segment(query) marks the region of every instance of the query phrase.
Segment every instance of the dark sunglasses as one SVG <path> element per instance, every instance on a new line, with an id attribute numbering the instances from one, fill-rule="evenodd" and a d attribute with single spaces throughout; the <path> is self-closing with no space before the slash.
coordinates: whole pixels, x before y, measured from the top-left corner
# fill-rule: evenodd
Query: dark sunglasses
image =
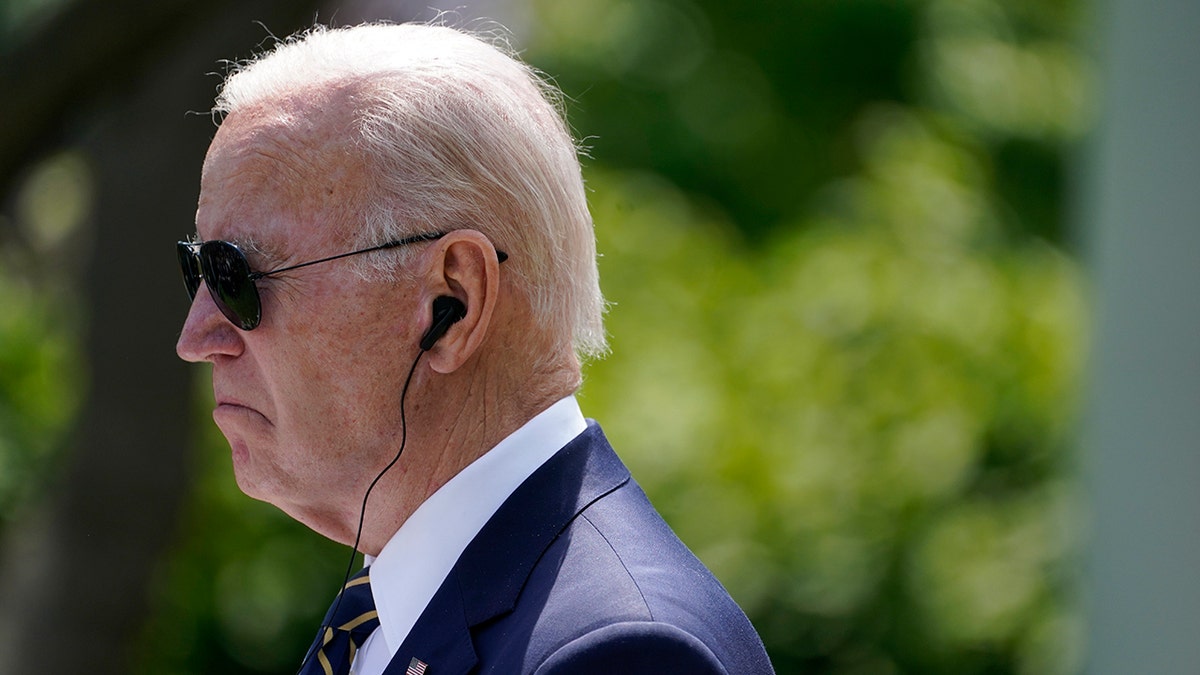
<path id="1" fill-rule="evenodd" d="M 368 248 L 264 272 L 252 271 L 244 254 L 238 246 L 227 241 L 217 240 L 202 242 L 177 242 L 177 251 L 185 284 L 190 300 L 194 300 L 202 279 L 207 286 L 216 305 L 230 322 L 247 332 L 258 326 L 261 320 L 262 309 L 256 281 L 270 276 L 320 263 L 370 252 L 441 239 L 447 232 L 419 234 Z M 499 261 L 504 263 L 508 255 L 497 250 Z"/>

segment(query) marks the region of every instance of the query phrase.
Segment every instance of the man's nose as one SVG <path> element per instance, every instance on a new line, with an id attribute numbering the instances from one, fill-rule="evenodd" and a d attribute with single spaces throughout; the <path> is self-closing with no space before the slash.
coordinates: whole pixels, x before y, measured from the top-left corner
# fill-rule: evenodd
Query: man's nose
<path id="1" fill-rule="evenodd" d="M 238 356 L 245 347 L 238 329 L 226 319 L 214 302 L 206 285 L 201 285 L 192 302 L 176 346 L 177 355 L 185 361 L 192 362 L 214 361 L 218 355 Z"/>

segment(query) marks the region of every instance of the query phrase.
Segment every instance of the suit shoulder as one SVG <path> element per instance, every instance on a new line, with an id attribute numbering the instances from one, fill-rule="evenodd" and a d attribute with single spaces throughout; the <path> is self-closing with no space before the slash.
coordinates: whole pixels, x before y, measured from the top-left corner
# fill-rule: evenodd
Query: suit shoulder
<path id="1" fill-rule="evenodd" d="M 590 506 L 581 513 L 574 524 L 575 539 L 588 540 L 580 535 L 580 528 L 587 528 L 604 542 L 605 553 L 613 559 L 640 593 L 653 619 L 671 621 L 676 611 L 692 609 L 707 614 L 720 607 L 740 613 L 722 585 L 676 535 L 652 506 L 636 482 L 631 482 Z M 602 559 L 593 548 L 587 555 L 593 560 Z"/>
<path id="2" fill-rule="evenodd" d="M 622 645 L 654 642 L 656 653 L 683 659 L 676 651 L 690 648 L 693 657 L 711 659 L 718 669 L 692 668 L 651 669 L 647 672 L 711 672 L 772 673 L 763 645 L 744 613 L 714 576 L 675 535 L 650 504 L 636 483 L 632 481 L 585 508 L 549 551 L 536 576 L 554 587 L 541 607 L 542 619 L 555 617 L 544 625 L 562 628 L 573 625 L 576 631 L 546 645 L 557 652 L 574 643 L 574 649 L 612 649 L 623 655 Z M 606 672 L 634 672 L 623 666 Z"/>
<path id="3" fill-rule="evenodd" d="M 469 550 L 473 563 L 458 566 L 468 608 L 487 605 L 495 611 L 468 613 L 482 673 L 692 672 L 707 673 L 772 673 L 770 660 L 748 619 L 720 583 L 663 520 L 595 426 L 588 434 L 565 448 L 525 483 Z M 512 589 L 511 601 L 495 602 L 496 588 Z"/>
<path id="4" fill-rule="evenodd" d="M 632 621 L 606 625 L 570 641 L 551 654 L 535 671 L 535 675 L 576 675 L 613 673 L 657 675 L 666 672 L 680 672 L 717 675 L 725 675 L 727 671 L 711 651 L 698 638 L 675 626 L 656 622 Z"/>

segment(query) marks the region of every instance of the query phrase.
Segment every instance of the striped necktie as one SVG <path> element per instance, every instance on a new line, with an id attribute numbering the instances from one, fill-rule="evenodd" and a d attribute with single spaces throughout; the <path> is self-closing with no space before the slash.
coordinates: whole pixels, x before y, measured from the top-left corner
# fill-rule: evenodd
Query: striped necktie
<path id="1" fill-rule="evenodd" d="M 327 613 L 319 632 L 308 652 L 298 675 L 347 675 L 357 650 L 380 623 L 369 586 L 369 568 L 364 568 L 347 583 Z"/>

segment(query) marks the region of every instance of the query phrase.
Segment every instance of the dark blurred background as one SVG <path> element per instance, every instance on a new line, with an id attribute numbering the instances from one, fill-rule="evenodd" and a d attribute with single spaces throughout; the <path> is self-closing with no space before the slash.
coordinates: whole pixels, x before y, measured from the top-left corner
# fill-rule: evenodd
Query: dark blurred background
<path id="1" fill-rule="evenodd" d="M 1057 675 L 1091 672 L 1197 672 L 1195 610 L 1157 614 L 1148 634 L 1165 641 L 1144 651 L 1181 668 L 1112 668 L 1139 653 L 1112 641 L 1146 601 L 1197 605 L 1194 563 L 1198 432 L 1187 426 L 1197 413 L 1196 210 L 1140 209 L 1197 197 L 1197 9 L 1181 2 L 1042 0 L 467 0 L 442 4 L 446 22 L 489 30 L 499 21 L 523 56 L 564 89 L 570 124 L 589 148 L 584 164 L 598 236 L 613 355 L 588 366 L 580 404 L 598 419 L 671 525 L 727 586 L 758 628 L 779 673 Z M 172 349 L 187 307 L 172 243 L 192 233 L 201 159 L 216 127 L 207 111 L 227 66 L 308 25 L 434 18 L 429 1 L 0 0 L 0 656 L 0 673 L 293 673 L 340 578 L 347 552 L 236 491 L 224 442 L 211 422 L 207 370 L 178 362 Z M 1146 467 L 1130 499 L 1169 493 L 1161 508 L 1175 516 L 1148 545 L 1155 559 L 1176 562 L 1164 575 L 1121 557 L 1145 530 L 1124 515 L 1125 476 Z M 1152 401 L 1165 381 L 1177 384 L 1152 434 L 1123 396 Z M 1089 361 L 1091 347 L 1113 357 L 1149 347 L 1160 369 L 1118 359 Z M 1161 586 L 1116 597 L 1131 568 Z M 1181 156 L 1160 182 L 1155 151 Z M 1159 344 L 1140 339 L 1136 327 L 1184 338 Z M 1138 286 L 1161 268 L 1163 286 Z"/>

